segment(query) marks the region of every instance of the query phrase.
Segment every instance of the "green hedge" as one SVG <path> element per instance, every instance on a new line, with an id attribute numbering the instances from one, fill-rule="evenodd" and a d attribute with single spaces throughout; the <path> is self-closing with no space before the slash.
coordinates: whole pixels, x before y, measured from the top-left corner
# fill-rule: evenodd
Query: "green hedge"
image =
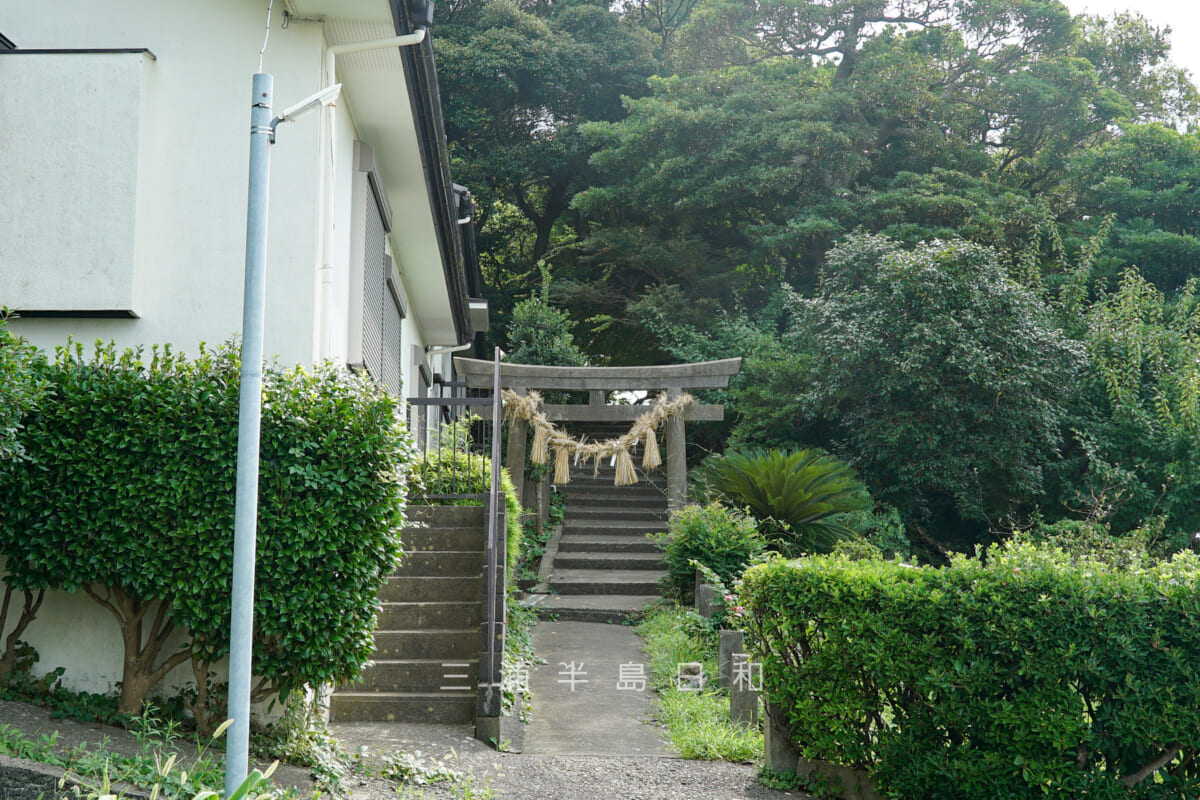
<path id="1" fill-rule="evenodd" d="M 1188 553 L 1147 569 L 1114 567 L 1043 545 L 1020 544 L 989 552 L 986 562 L 959 556 L 946 568 L 913 568 L 892 562 L 829 556 L 767 563 L 747 570 L 742 589 L 751 638 L 764 663 L 764 688 L 783 710 L 799 750 L 804 756 L 867 769 L 887 795 L 905 800 L 1031 798 L 1200 798 L 1200 695 L 1200 559 Z"/>
<path id="2" fill-rule="evenodd" d="M 491 459 L 473 452 L 469 457 L 463 450 L 447 450 L 429 451 L 415 463 L 413 470 L 413 497 L 440 494 L 488 494 L 491 486 Z M 515 487 L 506 468 L 500 468 L 501 486 L 504 494 L 506 517 L 506 560 L 510 576 L 519 559 L 524 532 L 521 523 L 521 507 Z M 479 499 L 433 499 L 423 500 L 436 505 L 478 505 L 486 501 Z"/>
<path id="3" fill-rule="evenodd" d="M 22 456 L 22 449 L 19 436 L 23 414 L 37 403 L 45 387 L 39 376 L 39 365 L 45 360 L 31 344 L 7 331 L 6 320 L 7 310 L 0 306 L 0 461 Z"/>
<path id="4" fill-rule="evenodd" d="M 127 640 L 122 705 L 135 705 L 167 664 L 192 657 L 203 667 L 228 653 L 239 377 L 238 352 L 229 345 L 188 360 L 163 347 L 144 363 L 139 353 L 99 345 L 90 360 L 76 344 L 43 369 L 49 392 L 24 420 L 25 460 L 0 463 L 0 553 L 8 559 L 6 582 L 17 587 L 82 589 L 119 617 Z M 282 372 L 268 367 L 264 376 L 256 589 L 254 672 L 284 694 L 303 683 L 341 682 L 354 678 L 371 655 L 378 589 L 393 570 L 400 553 L 407 470 L 414 455 L 395 402 L 366 381 L 339 370 Z M 154 641 L 174 624 L 189 628 L 193 644 L 182 653 L 154 651 Z M 160 600 L 166 613 L 153 624 Z"/>

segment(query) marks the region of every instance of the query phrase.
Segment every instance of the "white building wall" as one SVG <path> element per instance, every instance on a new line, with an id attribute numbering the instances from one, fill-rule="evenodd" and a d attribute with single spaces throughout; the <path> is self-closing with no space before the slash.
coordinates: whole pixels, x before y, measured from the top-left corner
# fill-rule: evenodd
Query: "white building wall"
<path id="1" fill-rule="evenodd" d="M 240 332 L 244 266 L 251 79 L 263 40 L 264 8 L 239 0 L 212 0 L 199 4 L 163 3 L 157 0 L 124 0 L 102 15 L 87 0 L 57 0 L 55 13 L 21 0 L 0 0 L 2 31 L 24 49 L 149 48 L 157 58 L 143 65 L 138 172 L 125 191 L 136 192 L 136 239 L 109 244 L 105 240 L 128 232 L 96 232 L 99 251 L 136 255 L 133 310 L 137 319 L 34 318 L 15 320 L 11 328 L 48 352 L 71 336 L 80 341 L 115 340 L 120 347 L 169 343 L 192 355 L 200 341 L 215 345 Z M 343 363 L 347 352 L 351 189 L 356 128 L 352 98 L 342 97 L 335 108 L 333 276 L 330 320 L 322 324 L 319 303 L 322 258 L 320 162 L 329 158 L 329 145 L 321 139 L 321 113 L 279 126 L 278 142 L 272 148 L 265 352 L 287 364 L 313 364 L 323 353 Z M 281 6 L 277 11 L 262 68 L 275 76 L 275 109 L 281 109 L 325 86 L 324 62 L 325 38 L 321 24 L 293 22 L 286 30 L 279 27 Z M 53 220 L 66 213 L 86 221 L 101 214 L 95 202 L 63 208 L 61 199 L 6 192 L 0 203 L 20 204 L 26 217 Z M 70 101 L 72 59 L 102 59 L 107 56 L 28 56 L 0 58 L 0 82 L 26 58 L 53 58 L 63 76 L 62 98 Z M 14 306 L 12 290 L 28 263 L 0 252 L 0 304 Z M 404 332 L 405 343 L 426 344 L 418 319 L 425 309 L 411 308 Z M 405 282 L 410 253 L 395 231 L 388 243 Z M 440 263 L 421 264 L 422 279 L 440 281 Z M 100 155 L 80 153 L 69 147 L 63 157 L 92 160 Z M 403 360 L 406 387 L 414 386 L 409 359 Z M 86 138 L 87 121 L 77 121 L 75 139 Z"/>
<path id="2" fill-rule="evenodd" d="M 9 59 L 0 65 L 0 141 L 4 142 L 3 167 L 7 186 L 22 188 L 0 200 L 0 241 L 4 242 L 4 260 L 21 269 L 6 271 L 0 294 L 20 298 L 22 307 L 127 310 L 135 308 L 134 289 L 140 259 L 135 251 L 137 180 L 145 165 L 139 165 L 140 125 L 144 77 L 153 57 L 144 53 L 32 55 Z M 73 118 L 89 124 L 67 124 L 63 117 L 67 106 Z M 59 103 L 65 86 L 70 95 L 70 106 Z"/>
<path id="3" fill-rule="evenodd" d="M 251 76 L 257 70 L 266 5 L 233 0 L 177 3 L 154 0 L 121 0 L 100 13 L 94 0 L 54 0 L 53 7 L 24 0 L 0 0 L 1 31 L 22 48 L 149 48 L 157 58 L 144 66 L 140 111 L 134 242 L 139 267 L 134 294 L 135 319 L 33 318 L 13 320 L 11 329 L 50 353 L 71 336 L 78 341 L 113 340 L 121 347 L 169 343 L 191 355 L 201 341 L 216 345 L 240 331 L 244 266 Z M 321 264 L 319 160 L 328 156 L 320 137 L 320 114 L 281 126 L 272 152 L 265 352 L 287 364 L 312 364 L 323 348 L 318 303 Z M 39 674 L 65 665 L 65 687 L 106 693 L 119 678 L 122 663 L 117 622 L 82 593 L 52 593 L 24 638 L 40 652 Z M 344 363 L 347 346 L 350 243 L 348 239 L 354 139 L 357 133 L 350 101 L 337 106 L 333 298 L 328 351 Z M 294 23 L 282 31 L 278 25 L 282 4 L 278 3 L 263 70 L 275 74 L 275 108 L 280 109 L 322 88 L 325 39 L 321 25 Z M 401 327 L 405 354 L 401 362 L 405 395 L 416 394 L 417 376 L 408 352 L 427 343 L 411 308 Z M 0 305 L 13 304 L 3 296 L 24 266 L 6 258 L 0 247 Z M 166 690 L 192 681 L 186 665 L 172 672 Z M 26 55 L 0 57 L 0 82 L 8 65 Z M 60 212 L 50 200 L 39 200 L 46 215 Z M 85 218 L 98 210 L 79 206 L 70 211 Z"/>
<path id="4" fill-rule="evenodd" d="M 251 76 L 256 70 L 264 33 L 265 7 L 240 0 L 207 0 L 203 3 L 164 3 L 159 0 L 124 0 L 102 14 L 88 0 L 56 0 L 53 12 L 45 4 L 0 0 L 4 33 L 22 48 L 149 48 L 158 58 L 146 65 L 142 110 L 141 169 L 137 175 L 136 249 L 143 268 L 138 284 L 136 319 L 31 319 L 17 321 L 12 328 L 48 351 L 71 335 L 80 340 L 113 339 L 123 346 L 170 342 L 191 353 L 199 340 L 217 344 L 240 330 L 244 266 Z M 266 351 L 289 363 L 311 363 L 319 198 L 317 189 L 318 117 L 314 115 L 282 127 L 272 157 Z M 323 37 L 320 26 L 294 25 L 279 31 L 276 18 L 263 67 L 276 76 L 276 108 L 284 107 L 319 89 Z M 25 266 L 0 255 L 0 296 Z M 69 109 L 57 108 L 60 123 L 86 128 L 88 120 L 72 119 Z M 47 219 L 62 212 L 62 199 L 41 200 Z M 41 57 L 15 55 L 0 61 L 0 75 L 22 59 Z M 68 213 L 87 219 L 97 209 L 68 206 Z M 69 100 L 74 86 L 63 85 L 62 97 Z"/>

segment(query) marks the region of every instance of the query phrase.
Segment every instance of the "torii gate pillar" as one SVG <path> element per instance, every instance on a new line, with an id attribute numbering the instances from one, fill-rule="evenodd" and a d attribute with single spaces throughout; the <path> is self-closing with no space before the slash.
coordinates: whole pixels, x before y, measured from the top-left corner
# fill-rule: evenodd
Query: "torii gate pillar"
<path id="1" fill-rule="evenodd" d="M 506 466 L 515 488 L 522 507 L 526 508 L 524 493 L 524 468 L 526 459 L 528 422 L 521 420 L 510 420 L 507 444 Z"/>
<path id="2" fill-rule="evenodd" d="M 687 488 L 686 439 L 684 414 L 676 414 L 665 421 L 667 489 L 668 511 L 674 511 L 682 508 L 686 502 Z M 668 391 L 668 400 L 672 400 L 683 394 L 679 387 L 670 387 Z"/>

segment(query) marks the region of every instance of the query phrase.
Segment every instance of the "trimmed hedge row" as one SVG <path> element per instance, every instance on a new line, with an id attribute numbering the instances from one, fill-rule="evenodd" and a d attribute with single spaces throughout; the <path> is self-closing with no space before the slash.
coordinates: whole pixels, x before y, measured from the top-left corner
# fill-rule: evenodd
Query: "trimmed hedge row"
<path id="1" fill-rule="evenodd" d="M 802 756 L 867 769 L 882 792 L 905 800 L 1030 798 L 1200 798 L 1200 586 L 1200 559 L 1189 553 L 1145 569 L 1121 569 L 1043 545 L 1021 544 L 988 552 L 986 561 L 959 557 L 947 568 L 916 568 L 881 560 L 855 560 L 837 555 L 771 562 L 749 569 L 741 589 L 752 642 L 763 660 L 765 689 L 782 710 Z"/>
<path id="2" fill-rule="evenodd" d="M 192 658 L 203 693 L 207 666 L 228 653 L 239 377 L 239 352 L 232 346 L 202 352 L 194 361 L 157 347 L 145 364 L 140 353 L 99 344 L 90 360 L 79 345 L 60 349 L 55 363 L 43 367 L 48 390 L 38 407 L 26 416 L 21 439 L 27 458 L 0 464 L 0 554 L 7 558 L 5 583 L 17 588 L 82 589 L 117 617 L 125 638 L 126 660 L 121 709 L 137 712 L 141 699 L 169 667 Z M 254 671 L 266 681 L 261 688 L 286 693 L 300 685 L 350 681 L 371 655 L 378 592 L 400 555 L 407 470 L 414 454 L 394 401 L 365 380 L 336 369 L 283 372 L 268 368 L 264 375 L 256 596 Z M 192 643 L 179 653 L 161 649 L 174 626 L 187 627 Z"/>
<path id="3" fill-rule="evenodd" d="M 7 330 L 6 319 L 7 309 L 0 307 L 0 461 L 21 457 L 22 451 L 19 435 L 23 415 L 36 404 L 45 388 L 39 377 L 37 368 L 44 360 L 39 351 L 23 339 L 14 335 Z"/>

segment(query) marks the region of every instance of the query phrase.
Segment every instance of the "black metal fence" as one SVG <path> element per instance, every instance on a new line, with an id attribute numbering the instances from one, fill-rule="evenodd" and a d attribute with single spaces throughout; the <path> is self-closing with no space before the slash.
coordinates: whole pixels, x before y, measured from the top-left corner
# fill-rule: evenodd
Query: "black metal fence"
<path id="1" fill-rule="evenodd" d="M 420 450 L 418 475 L 422 476 L 421 482 L 414 482 L 412 500 L 436 504 L 469 499 L 486 500 L 490 494 L 490 460 L 495 432 L 493 424 L 493 398 L 489 396 L 469 396 L 465 384 L 445 383 L 438 386 L 445 396 L 408 398 L 409 427 Z"/>
<path id="2" fill-rule="evenodd" d="M 506 617 L 504 583 L 506 544 L 504 510 L 505 506 L 500 483 L 500 442 L 501 416 L 499 354 L 497 349 L 491 392 L 469 390 L 465 383 L 446 382 L 438 385 L 438 396 L 408 399 L 409 426 L 420 451 L 419 482 L 412 484 L 410 499 L 416 502 L 442 504 L 478 500 L 487 507 L 487 526 L 483 567 L 483 600 L 477 707 L 477 732 L 488 725 L 485 720 L 498 724 L 502 703 L 502 666 Z"/>

